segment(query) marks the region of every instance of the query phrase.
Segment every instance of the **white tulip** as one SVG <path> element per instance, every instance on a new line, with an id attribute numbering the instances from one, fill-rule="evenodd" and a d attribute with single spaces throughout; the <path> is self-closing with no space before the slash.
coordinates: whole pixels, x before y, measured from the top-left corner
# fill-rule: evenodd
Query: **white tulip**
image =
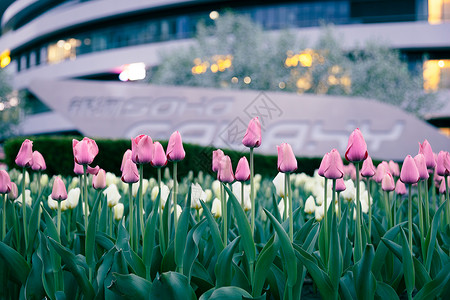
<path id="1" fill-rule="evenodd" d="M 316 208 L 315 201 L 313 196 L 309 196 L 306 201 L 304 209 L 305 213 L 310 214 L 314 213 Z"/>
<path id="2" fill-rule="evenodd" d="M 221 184 L 218 180 L 216 180 L 212 182 L 212 191 L 214 192 L 215 196 L 221 198 L 220 192 L 220 188 Z"/>
<path id="3" fill-rule="evenodd" d="M 117 185 L 118 181 L 119 183 L 119 178 L 113 173 L 109 172 L 107 172 L 105 177 L 106 179 L 106 185 L 109 186 L 113 184 L 115 184 Z"/>
<path id="4" fill-rule="evenodd" d="M 27 187 L 30 183 L 30 177 L 28 172 L 26 170 L 25 173 L 25 184 Z M 18 177 L 17 181 L 21 183 L 22 181 L 23 174 L 21 172 L 18 176 Z"/>
<path id="5" fill-rule="evenodd" d="M 123 203 L 118 203 L 113 207 L 114 219 L 117 221 L 121 220 L 123 216 L 124 211 L 124 207 Z"/>
<path id="6" fill-rule="evenodd" d="M 281 172 L 279 172 L 273 180 L 274 181 L 272 181 L 274 185 L 276 190 L 276 194 L 280 197 L 284 198 L 285 192 L 285 174 Z"/>
<path id="7" fill-rule="evenodd" d="M 212 205 L 211 212 L 215 218 L 218 218 L 222 216 L 221 205 L 221 201 L 217 198 L 215 198 Z"/>
<path id="8" fill-rule="evenodd" d="M 177 205 L 177 215 L 176 217 L 178 221 L 179 219 L 179 218 L 182 212 L 182 209 L 180 205 L 178 203 Z M 172 207 L 171 212 L 172 214 L 174 211 L 174 207 Z"/>
<path id="9" fill-rule="evenodd" d="M 207 197 L 207 195 L 206 194 L 198 183 L 194 183 L 196 184 L 191 184 L 191 208 L 198 210 L 201 208 L 202 208 L 200 201 L 200 200 L 205 201 Z"/>
<path id="10" fill-rule="evenodd" d="M 133 197 L 137 197 L 137 194 L 139 189 L 140 181 L 137 182 L 132 184 L 132 193 Z M 147 179 L 144 179 L 142 180 L 143 192 L 141 193 L 145 194 L 147 190 L 148 186 L 148 182 L 149 183 Z"/>
<path id="11" fill-rule="evenodd" d="M 121 197 L 120 193 L 119 193 L 117 185 L 113 184 L 112 184 L 108 186 L 103 192 L 107 199 L 107 204 L 110 208 L 115 206 L 119 201 Z"/>
<path id="12" fill-rule="evenodd" d="M 233 193 L 238 201 L 238 202 L 242 204 L 242 186 L 241 182 L 236 182 L 232 184 L 232 189 Z M 250 193 L 250 189 L 251 189 L 250 185 L 244 185 L 244 200 L 243 205 L 244 203 L 244 210 L 247 203 L 249 211 L 251 208 Z"/>
<path id="13" fill-rule="evenodd" d="M 76 207 L 78 204 L 80 196 L 80 192 L 82 191 L 78 187 L 70 190 L 69 189 L 67 200 L 67 207 L 68 209 L 72 209 Z"/>
<path id="14" fill-rule="evenodd" d="M 317 222 L 318 220 L 318 222 L 322 220 L 324 216 L 324 206 L 322 205 L 318 206 L 317 206 L 315 210 L 315 218 Z"/>
<path id="15" fill-rule="evenodd" d="M 353 181 L 350 179 L 344 182 L 346 186 L 346 190 L 345 190 L 342 192 L 341 193 L 342 198 L 348 202 L 356 201 L 355 200 L 356 196 L 356 190 Z"/>
<path id="16" fill-rule="evenodd" d="M 31 191 L 28 189 L 26 189 L 25 192 L 25 203 L 29 206 L 31 207 L 32 205 Z M 16 200 L 13 202 L 22 204 L 22 199 L 23 197 L 21 193 Z"/>
<path id="17" fill-rule="evenodd" d="M 58 202 L 57 201 L 52 199 L 51 195 L 49 195 L 48 198 L 48 204 L 49 208 L 53 210 L 57 210 L 58 206 Z"/>
<path id="18" fill-rule="evenodd" d="M 69 190 L 75 188 L 79 186 L 79 178 L 77 177 L 73 177 L 68 187 Z"/>
<path id="19" fill-rule="evenodd" d="M 278 205 L 278 209 L 281 217 L 284 218 L 285 205 L 284 201 L 286 200 L 283 198 L 282 198 Z M 289 201 L 287 198 L 287 211 L 289 211 Z"/>
<path id="20" fill-rule="evenodd" d="M 206 189 L 205 191 L 206 197 L 205 202 L 210 202 L 212 200 L 213 194 L 212 190 L 210 189 Z"/>
<path id="21" fill-rule="evenodd" d="M 85 213 L 85 204 L 83 201 L 82 206 L 82 210 L 84 216 Z M 88 209 L 87 214 L 88 217 L 90 215 L 90 211 Z"/>

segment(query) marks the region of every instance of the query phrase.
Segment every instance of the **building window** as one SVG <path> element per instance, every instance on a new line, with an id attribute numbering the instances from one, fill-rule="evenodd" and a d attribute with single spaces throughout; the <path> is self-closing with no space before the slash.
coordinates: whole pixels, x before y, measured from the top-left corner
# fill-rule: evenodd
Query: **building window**
<path id="1" fill-rule="evenodd" d="M 446 21 L 450 21 L 450 0 L 429 0 L 428 3 L 428 22 L 431 24 L 438 24 Z"/>
<path id="2" fill-rule="evenodd" d="M 427 91 L 435 91 L 439 89 L 450 89 L 450 59 L 444 59 L 442 60 L 426 60 L 423 67 L 424 89 Z"/>

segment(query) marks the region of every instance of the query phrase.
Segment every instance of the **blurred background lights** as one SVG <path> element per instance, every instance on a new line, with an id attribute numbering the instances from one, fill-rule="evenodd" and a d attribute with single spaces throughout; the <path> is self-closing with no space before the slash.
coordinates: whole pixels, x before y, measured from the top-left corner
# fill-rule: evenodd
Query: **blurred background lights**
<path id="1" fill-rule="evenodd" d="M 219 16 L 219 13 L 216 11 L 211 11 L 209 15 L 209 16 L 212 20 L 216 20 Z"/>
<path id="2" fill-rule="evenodd" d="M 145 64 L 141 62 L 139 63 L 134 63 L 126 65 L 124 65 L 122 71 L 119 75 L 119 80 L 124 81 L 132 81 L 141 80 L 145 78 L 146 77 L 146 73 Z"/>
<path id="3" fill-rule="evenodd" d="M 238 81 L 239 81 L 237 77 L 232 77 L 231 82 L 234 83 L 238 83 Z"/>
<path id="4" fill-rule="evenodd" d="M 243 80 L 245 84 L 250 84 L 251 82 L 251 77 L 247 76 L 243 78 L 245 79 Z"/>
<path id="5" fill-rule="evenodd" d="M 3 51 L 0 55 L 0 66 L 1 68 L 5 68 L 11 62 L 10 51 L 8 48 L 7 50 Z"/>

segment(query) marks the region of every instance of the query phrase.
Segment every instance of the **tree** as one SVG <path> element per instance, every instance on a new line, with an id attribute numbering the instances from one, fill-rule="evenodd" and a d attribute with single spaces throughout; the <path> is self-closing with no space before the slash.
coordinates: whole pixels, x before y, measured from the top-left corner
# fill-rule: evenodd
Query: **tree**
<path id="1" fill-rule="evenodd" d="M 167 53 L 163 53 L 161 63 L 151 79 L 151 83 L 236 89 L 283 90 L 291 92 L 358 96 L 377 100 L 398 106 L 409 112 L 421 115 L 434 108 L 437 100 L 433 93 L 424 93 L 422 77 L 410 73 L 405 62 L 401 60 L 398 52 L 387 47 L 370 41 L 362 48 L 349 51 L 344 49 L 331 26 L 324 26 L 320 37 L 313 48 L 306 48 L 306 42 L 295 38 L 288 30 L 276 35 L 265 31 L 257 24 L 247 17 L 227 12 L 208 26 L 203 23 L 199 23 L 193 45 L 188 49 L 180 49 Z"/>
<path id="2" fill-rule="evenodd" d="M 20 118 L 21 112 L 19 97 L 18 93 L 14 91 L 9 83 L 9 77 L 3 69 L 0 69 L 0 142 L 7 138 L 15 135 Z"/>

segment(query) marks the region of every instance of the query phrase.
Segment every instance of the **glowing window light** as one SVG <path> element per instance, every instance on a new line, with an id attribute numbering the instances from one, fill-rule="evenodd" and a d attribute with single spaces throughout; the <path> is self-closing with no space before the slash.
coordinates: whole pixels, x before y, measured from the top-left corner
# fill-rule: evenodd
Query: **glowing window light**
<path id="1" fill-rule="evenodd" d="M 7 50 L 3 51 L 0 55 L 0 66 L 1 68 L 5 68 L 11 62 L 10 51 L 8 48 Z"/>
<path id="2" fill-rule="evenodd" d="M 142 63 L 134 63 L 126 65 L 123 66 L 123 70 L 122 71 L 119 75 L 119 80 L 124 81 L 132 81 L 141 80 L 145 78 L 146 77 L 146 73 L 145 64 L 141 62 Z"/>
<path id="3" fill-rule="evenodd" d="M 443 0 L 428 0 L 428 22 L 431 24 L 437 24 L 441 23 L 442 19 L 442 14 Z"/>
<path id="4" fill-rule="evenodd" d="M 429 60 L 424 62 L 423 71 L 423 75 L 424 81 L 423 86 L 425 91 L 434 91 L 438 89 L 440 81 L 440 75 L 441 71 L 439 66 L 439 62 L 436 60 Z"/>

